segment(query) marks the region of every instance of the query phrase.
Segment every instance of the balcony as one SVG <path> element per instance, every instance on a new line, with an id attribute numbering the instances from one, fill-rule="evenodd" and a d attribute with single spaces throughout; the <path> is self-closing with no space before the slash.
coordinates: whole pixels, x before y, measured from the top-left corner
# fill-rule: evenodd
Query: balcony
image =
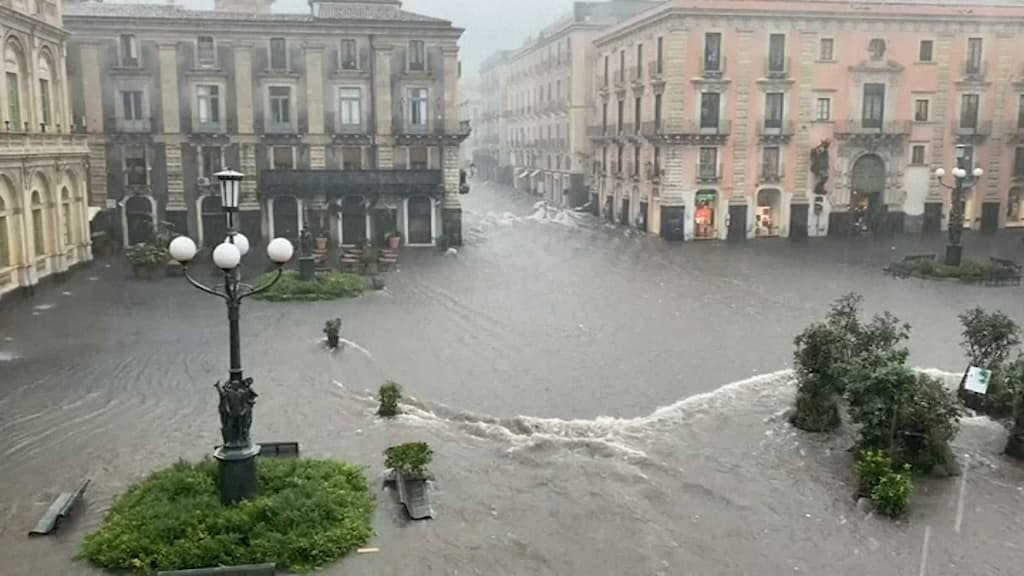
<path id="1" fill-rule="evenodd" d="M 883 139 L 897 139 L 909 136 L 911 129 L 911 122 L 907 120 L 887 121 L 865 121 L 860 119 L 835 120 L 833 129 L 836 139 L 868 139 L 872 140 Z"/>
<path id="2" fill-rule="evenodd" d="M 664 62 L 656 59 L 652 59 L 647 64 L 648 75 L 652 82 L 662 81 L 664 73 Z"/>
<path id="3" fill-rule="evenodd" d="M 962 62 L 963 79 L 971 81 L 979 81 L 985 78 L 987 70 L 987 61 L 983 60 L 969 59 Z"/>
<path id="4" fill-rule="evenodd" d="M 0 157 L 11 156 L 21 157 L 36 154 L 52 154 L 65 155 L 88 154 L 88 142 L 86 134 L 54 133 L 8 133 L 0 132 Z"/>
<path id="5" fill-rule="evenodd" d="M 431 126 L 407 124 L 399 119 L 393 124 L 392 133 L 398 141 L 405 144 L 418 142 L 429 143 L 441 142 L 450 143 L 463 142 L 472 132 L 468 121 L 460 122 L 458 126 L 448 129 L 442 120 Z"/>
<path id="6" fill-rule="evenodd" d="M 696 181 L 699 184 L 709 184 L 721 182 L 721 165 L 718 163 L 706 163 L 698 162 L 695 167 Z"/>
<path id="7" fill-rule="evenodd" d="M 641 134 L 653 142 L 660 142 L 680 144 L 697 144 L 716 145 L 724 143 L 731 131 L 731 120 L 720 119 L 716 125 L 705 122 L 695 121 L 677 122 L 669 124 L 663 122 L 659 129 L 656 122 L 650 122 L 644 123 Z"/>
<path id="8" fill-rule="evenodd" d="M 659 183 L 662 176 L 663 172 L 659 164 L 652 164 L 648 161 L 645 172 L 645 176 L 648 181 L 655 183 Z"/>
<path id="9" fill-rule="evenodd" d="M 147 133 L 151 132 L 151 122 L 150 118 L 129 119 L 121 118 L 115 118 L 115 129 L 117 132 L 134 133 Z"/>
<path id="10" fill-rule="evenodd" d="M 701 62 L 701 76 L 706 79 L 720 79 L 725 75 L 727 62 L 724 56 L 718 59 L 714 59 L 704 58 Z"/>
<path id="11" fill-rule="evenodd" d="M 402 195 L 423 194 L 439 194 L 443 185 L 443 170 L 417 169 L 407 170 L 264 170 L 259 173 L 259 185 L 261 193 L 269 195 L 284 194 L 311 197 L 323 194 L 329 198 L 336 198 L 348 194 L 365 193 L 366 189 L 376 192 Z"/>
<path id="12" fill-rule="evenodd" d="M 788 78 L 790 73 L 790 58 L 772 58 L 770 57 L 765 59 L 765 77 L 769 79 L 774 79 L 779 80 Z"/>
<path id="13" fill-rule="evenodd" d="M 983 121 L 977 120 L 964 122 L 964 119 L 951 122 L 951 130 L 954 135 L 960 138 L 969 139 L 983 139 L 991 134 L 992 130 L 992 121 Z"/>
<path id="14" fill-rule="evenodd" d="M 766 122 L 758 123 L 757 130 L 757 134 L 760 140 L 764 142 L 788 142 L 795 132 L 794 122 L 790 121 Z"/>
<path id="15" fill-rule="evenodd" d="M 776 164 L 762 164 L 760 175 L 760 182 L 764 184 L 775 183 L 780 183 L 784 177 L 784 172 L 782 168 Z"/>

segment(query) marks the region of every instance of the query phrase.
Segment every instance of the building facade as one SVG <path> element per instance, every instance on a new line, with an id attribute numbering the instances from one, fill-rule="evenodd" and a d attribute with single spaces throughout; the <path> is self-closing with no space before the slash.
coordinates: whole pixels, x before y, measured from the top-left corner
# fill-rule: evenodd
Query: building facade
<path id="1" fill-rule="evenodd" d="M 670 239 L 797 237 L 872 232 L 936 232 L 946 227 L 951 195 L 931 176 L 937 167 L 953 168 L 957 155 L 986 174 L 966 199 L 967 227 L 985 230 L 1024 225 L 1024 69 L 1013 52 L 1024 38 L 1024 6 L 999 0 L 983 0 L 966 9 L 951 0 L 926 0 L 895 4 L 871 0 L 855 4 L 830 0 L 792 2 L 723 0 L 712 4 L 673 0 L 609 29 L 596 38 L 590 133 L 594 143 L 594 173 L 601 215 L 609 220 L 650 230 Z"/>
<path id="2" fill-rule="evenodd" d="M 117 232 L 125 246 L 149 239 L 154 223 L 167 222 L 209 247 L 222 241 L 224 233 L 215 173 L 227 166 L 242 172 L 241 229 L 253 239 L 296 238 L 303 226 L 336 245 L 383 242 L 387 234 L 398 230 L 407 245 L 432 245 L 441 237 L 454 244 L 461 242 L 459 147 L 466 135 L 457 118 L 458 42 L 462 31 L 447 21 L 405 11 L 398 0 L 312 0 L 309 14 L 271 14 L 272 0 L 217 0 L 213 10 L 190 10 L 174 5 L 113 4 L 79 0 L 67 6 L 65 20 L 73 36 L 70 52 L 73 112 L 87 127 L 92 165 L 106 168 L 92 172 L 93 201 L 117 211 Z"/>
<path id="3" fill-rule="evenodd" d="M 559 205 L 580 206 L 589 201 L 587 176 L 590 151 L 587 129 L 592 89 L 593 38 L 605 27 L 652 6 L 649 1 L 617 0 L 613 2 L 576 2 L 569 16 L 547 27 L 517 50 L 492 57 L 482 66 L 483 90 L 488 92 L 493 103 L 495 90 L 500 91 L 502 103 L 500 145 L 492 163 L 500 170 L 503 160 L 511 167 L 512 182 L 515 186 L 538 194 Z"/>
<path id="4" fill-rule="evenodd" d="M 88 188 L 88 152 L 85 135 L 74 133 L 65 68 L 67 36 L 62 26 L 62 6 L 58 0 L 2 0 L 0 4 L 0 28 L 3 34 L 4 87 L 0 94 L 3 127 L 0 131 L 0 297 L 17 289 L 30 289 L 45 277 L 64 273 L 74 266 L 92 259 L 89 229 Z"/>
<path id="5" fill-rule="evenodd" d="M 503 142 L 503 136 L 506 132 L 506 120 L 511 112 L 506 106 L 506 92 L 505 61 L 510 51 L 500 51 L 486 58 L 481 65 L 478 90 L 480 115 L 473 127 L 475 145 L 472 148 L 472 156 L 479 178 L 509 185 L 513 184 L 511 151 Z"/>

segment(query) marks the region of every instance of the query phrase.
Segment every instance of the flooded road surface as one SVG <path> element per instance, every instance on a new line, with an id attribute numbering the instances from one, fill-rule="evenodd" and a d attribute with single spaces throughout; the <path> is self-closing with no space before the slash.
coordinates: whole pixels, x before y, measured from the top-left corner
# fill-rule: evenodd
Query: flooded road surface
<path id="1" fill-rule="evenodd" d="M 389 493 L 380 491 L 374 554 L 354 556 L 323 571 L 327 574 L 619 574 L 1011 575 L 1024 566 L 1024 468 L 999 456 L 1006 431 L 983 418 L 965 422 L 957 444 L 966 475 L 919 482 L 911 517 L 897 524 L 865 515 L 851 499 L 850 440 L 797 434 L 782 417 L 794 394 L 788 367 L 795 335 L 844 291 L 860 291 L 870 312 L 889 309 L 913 325 L 912 360 L 917 366 L 962 370 L 957 314 L 973 304 L 997 308 L 1024 322 L 1024 290 L 890 279 L 879 272 L 888 260 L 906 253 L 941 252 L 943 238 L 902 237 L 891 240 L 669 244 L 572 214 L 534 209 L 534 197 L 478 183 L 464 205 L 466 245 L 455 254 L 404 250 L 401 271 L 389 275 L 389 289 L 356 300 L 313 304 L 246 303 L 243 312 L 243 361 L 260 394 L 252 431 L 258 440 L 299 440 L 307 456 L 345 459 L 366 465 L 371 476 L 379 474 L 387 445 L 425 439 L 435 447 L 435 522 L 406 524 Z M 0 312 L 0 545 L 0 575 L 98 574 L 73 558 L 83 535 L 96 526 L 115 495 L 140 477 L 179 458 L 203 458 L 219 440 L 214 382 L 226 374 L 226 321 L 222 302 L 193 290 L 180 278 L 135 283 L 121 264 L 101 262 L 29 299 L 11 300 Z M 53 498 L 85 476 L 94 479 L 84 506 L 56 538 L 29 540 L 24 535 Z M 416 399 L 408 414 L 391 423 L 375 420 L 369 391 L 391 378 Z M 967 250 L 1024 260 L 1019 236 L 967 237 Z M 330 354 L 320 342 L 323 321 L 342 316 L 346 349 Z"/>

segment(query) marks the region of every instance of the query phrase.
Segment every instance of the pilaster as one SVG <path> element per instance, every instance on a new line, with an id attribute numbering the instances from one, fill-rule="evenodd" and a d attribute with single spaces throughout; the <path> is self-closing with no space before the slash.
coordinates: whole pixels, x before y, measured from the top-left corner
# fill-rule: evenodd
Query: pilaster
<path id="1" fill-rule="evenodd" d="M 251 56 L 252 44 L 244 43 L 236 43 L 233 45 L 236 110 L 238 129 L 239 134 L 250 134 L 254 133 L 253 122 L 253 104 L 252 93 L 254 89 L 252 81 L 252 67 Z"/>
<path id="2" fill-rule="evenodd" d="M 818 33 L 811 31 L 800 31 L 799 36 L 799 47 L 800 51 L 799 68 L 799 97 L 797 118 L 802 119 L 801 124 L 815 118 L 813 86 L 814 82 L 814 64 L 818 56 Z M 806 201 L 808 196 L 808 186 L 810 175 L 810 151 L 816 144 L 811 142 L 811 135 L 809 130 L 801 130 L 793 136 L 792 141 L 796 147 L 795 154 L 793 181 L 793 196 L 794 200 Z M 784 227 L 789 224 L 783 223 Z"/>
<path id="3" fill-rule="evenodd" d="M 731 169 L 732 173 L 732 190 L 730 196 L 732 201 L 742 201 L 746 193 L 748 164 L 750 153 L 749 131 L 751 112 L 751 90 L 749 82 L 744 81 L 736 83 L 734 110 L 734 119 L 731 138 L 733 153 Z M 752 68 L 752 53 L 747 47 L 752 46 L 753 38 L 753 31 L 748 29 L 737 31 L 737 44 L 740 48 L 737 54 L 737 78 L 746 79 L 755 77 Z"/>
<path id="4" fill-rule="evenodd" d="M 458 45 L 442 46 L 444 82 L 444 128 L 447 133 L 456 133 L 459 127 L 457 85 L 458 87 Z"/>
<path id="5" fill-rule="evenodd" d="M 306 85 L 306 103 L 308 122 L 308 134 L 324 134 L 324 107 L 323 96 L 324 92 L 323 77 L 324 66 L 323 62 L 324 52 L 324 45 L 307 43 L 305 47 Z"/>
<path id="6" fill-rule="evenodd" d="M 951 58 L 951 50 L 954 36 L 949 32 L 940 34 L 936 39 L 934 46 L 934 59 L 937 67 L 937 89 L 932 104 L 934 118 L 946 120 L 953 117 L 948 95 L 953 89 L 951 67 L 959 65 L 959 60 L 955 61 Z M 946 155 L 945 150 L 947 131 L 942 125 L 932 130 L 931 151 L 932 163 L 936 166 L 942 166 L 946 164 Z M 943 198 L 944 190 L 935 179 L 930 179 L 929 190 L 929 196 L 933 200 Z"/>
<path id="7" fill-rule="evenodd" d="M 82 87 L 84 97 L 87 131 L 91 134 L 100 134 L 104 133 L 102 85 L 100 79 L 100 71 L 98 53 L 98 46 L 94 44 L 83 44 L 81 48 L 81 65 Z M 105 164 L 93 166 L 102 167 L 101 175 L 105 176 Z"/>

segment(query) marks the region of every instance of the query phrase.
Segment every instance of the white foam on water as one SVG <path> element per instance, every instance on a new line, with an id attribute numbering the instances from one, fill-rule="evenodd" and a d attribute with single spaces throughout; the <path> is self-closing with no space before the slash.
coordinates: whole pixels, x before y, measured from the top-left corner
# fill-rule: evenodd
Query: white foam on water
<path id="1" fill-rule="evenodd" d="M 15 360 L 20 357 L 16 353 L 9 351 L 0 351 L 0 362 L 11 362 Z"/>
<path id="2" fill-rule="evenodd" d="M 373 355 L 366 349 L 360 345 L 350 340 L 342 338 L 339 338 L 339 342 L 344 344 L 348 347 L 351 347 L 366 356 L 369 360 L 374 360 Z"/>
<path id="3" fill-rule="evenodd" d="M 543 201 L 540 201 L 534 204 L 534 212 L 524 219 L 536 222 L 560 224 L 567 227 L 574 228 L 578 227 L 577 220 L 580 216 L 574 212 L 550 205 Z"/>
<path id="4" fill-rule="evenodd" d="M 481 226 L 489 225 L 504 226 L 510 226 L 522 222 L 522 219 L 509 211 L 499 213 L 491 211 L 488 211 L 481 220 Z"/>
<path id="5" fill-rule="evenodd" d="M 49 310 L 55 308 L 56 305 L 51 303 L 52 304 L 45 304 L 37 305 L 33 307 L 33 310 L 40 311 L 44 311 Z"/>

